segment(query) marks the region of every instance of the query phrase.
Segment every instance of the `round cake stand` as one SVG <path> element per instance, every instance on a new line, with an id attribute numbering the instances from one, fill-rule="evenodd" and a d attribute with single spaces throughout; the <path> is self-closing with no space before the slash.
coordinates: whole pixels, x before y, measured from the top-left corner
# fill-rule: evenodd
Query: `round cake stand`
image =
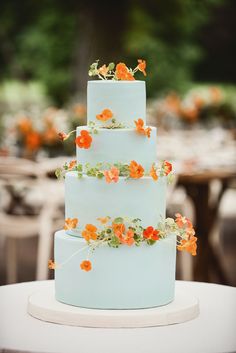
<path id="1" fill-rule="evenodd" d="M 199 306 L 198 299 L 190 294 L 182 292 L 180 289 L 176 288 L 175 298 L 174 301 L 169 304 L 164 306 L 145 309 L 123 310 L 112 310 L 90 309 L 68 305 L 58 302 L 55 298 L 53 286 L 38 291 L 29 296 L 28 303 L 28 313 L 38 319 L 49 322 L 60 324 L 74 326 L 105 328 L 134 328 L 143 327 L 160 326 L 181 323 L 191 320 L 197 317 L 199 313 Z"/>

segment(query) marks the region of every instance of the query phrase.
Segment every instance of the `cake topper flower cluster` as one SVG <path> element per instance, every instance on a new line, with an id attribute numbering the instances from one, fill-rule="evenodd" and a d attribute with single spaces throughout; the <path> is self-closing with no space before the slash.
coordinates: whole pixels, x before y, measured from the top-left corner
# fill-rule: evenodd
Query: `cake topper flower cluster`
<path id="1" fill-rule="evenodd" d="M 117 63 L 119 64 L 110 63 L 107 65 L 105 64 L 101 66 L 99 66 L 99 60 L 98 60 L 92 64 L 91 65 L 88 73 L 89 77 L 96 76 L 100 79 L 104 80 L 108 80 L 109 79 L 119 81 L 117 80 L 124 81 L 134 81 L 135 79 L 134 75 L 139 71 L 143 73 L 144 76 L 146 76 L 146 61 L 141 59 L 138 59 L 138 63 L 136 67 L 134 69 L 130 68 L 127 67 L 125 63 Z"/>

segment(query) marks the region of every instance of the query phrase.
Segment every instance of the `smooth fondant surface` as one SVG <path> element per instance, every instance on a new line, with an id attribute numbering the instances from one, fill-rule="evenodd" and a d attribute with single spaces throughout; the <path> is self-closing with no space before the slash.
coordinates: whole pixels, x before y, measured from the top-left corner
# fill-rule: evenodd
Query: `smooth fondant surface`
<path id="1" fill-rule="evenodd" d="M 90 259 L 93 265 L 92 271 L 88 272 L 80 271 L 80 263 L 87 258 L 88 249 L 83 249 L 82 252 L 77 252 L 86 246 L 85 240 L 81 238 L 71 236 L 62 231 L 58 231 L 55 236 L 55 260 L 59 267 L 55 272 L 55 291 L 56 299 L 64 303 L 82 307 L 106 309 L 129 309 L 155 307 L 169 303 L 174 299 L 175 269 L 176 245 L 175 235 L 171 235 L 167 238 L 159 241 L 154 245 L 150 246 L 143 243 L 140 247 L 123 245 L 118 248 L 111 248 L 106 245 L 98 248 L 92 254 Z M 78 253 L 60 268 L 60 263 L 64 262 L 76 252 Z"/>
<path id="2" fill-rule="evenodd" d="M 144 81 L 130 81 L 95 80 L 91 81 L 88 81 L 87 92 L 87 121 L 94 121 L 101 125 L 105 124 L 96 119 L 96 115 L 101 113 L 105 109 L 110 109 L 113 113 L 114 117 L 117 121 L 125 124 L 129 126 L 133 126 L 133 121 L 139 118 L 143 119 L 146 123 L 146 87 Z"/>
<path id="3" fill-rule="evenodd" d="M 76 151 L 78 163 L 82 163 L 84 164 L 88 162 L 94 165 L 99 162 L 112 163 L 122 162 L 123 163 L 130 163 L 130 161 L 135 160 L 141 164 L 145 169 L 149 170 L 151 166 L 156 160 L 156 128 L 152 127 L 152 130 L 150 138 L 139 134 L 133 129 L 99 129 L 97 134 L 92 134 L 93 140 L 90 149 L 84 149 L 77 147 Z M 90 130 L 85 126 L 77 127 L 77 136 L 79 135 L 81 130 Z"/>
<path id="4" fill-rule="evenodd" d="M 109 216 L 113 219 L 117 217 L 121 217 L 140 218 L 144 227 L 151 225 L 156 226 L 161 217 L 165 219 L 166 205 L 166 177 L 159 178 L 156 182 L 150 177 L 144 177 L 140 179 L 128 179 L 121 177 L 118 182 L 109 184 L 104 179 L 98 179 L 94 177 L 83 176 L 82 178 L 78 178 L 76 172 L 67 172 L 65 180 L 65 208 L 66 218 L 78 218 L 79 222 L 79 227 L 82 229 L 86 224 L 91 223 L 96 224 L 97 217 L 102 217 Z"/>

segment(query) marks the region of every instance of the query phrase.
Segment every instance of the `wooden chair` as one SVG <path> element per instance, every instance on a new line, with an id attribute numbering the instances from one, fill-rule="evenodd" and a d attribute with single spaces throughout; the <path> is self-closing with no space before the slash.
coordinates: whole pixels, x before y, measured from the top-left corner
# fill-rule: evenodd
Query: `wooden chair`
<path id="1" fill-rule="evenodd" d="M 27 160 L 15 158 L 8 158 L 4 157 L 0 159 L 0 172 L 1 186 L 11 183 L 14 184 L 20 181 L 23 181 L 32 188 L 37 187 L 43 197 L 42 206 L 38 215 L 19 215 L 7 214 L 2 211 L 0 213 L 0 236 L 4 237 L 6 241 L 6 261 L 7 283 L 13 283 L 17 282 L 17 244 L 20 239 L 36 236 L 39 236 L 37 257 L 36 276 L 37 280 L 48 278 L 48 272 L 47 263 L 50 256 L 53 239 L 52 234 L 56 227 L 59 227 L 58 223 L 53 223 L 53 221 L 60 197 L 62 197 L 62 192 L 58 192 L 58 185 L 55 180 L 53 186 L 51 181 L 45 178 L 45 171 L 40 168 L 40 164 Z"/>

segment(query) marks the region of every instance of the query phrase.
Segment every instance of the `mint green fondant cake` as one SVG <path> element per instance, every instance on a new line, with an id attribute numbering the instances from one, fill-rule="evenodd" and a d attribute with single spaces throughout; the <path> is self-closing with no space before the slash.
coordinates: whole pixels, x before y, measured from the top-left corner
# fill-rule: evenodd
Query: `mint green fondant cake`
<path id="1" fill-rule="evenodd" d="M 105 309 L 134 309 L 154 307 L 168 304 L 174 299 L 175 283 L 176 233 L 167 233 L 162 226 L 165 220 L 166 203 L 167 174 L 156 166 L 156 128 L 146 126 L 146 94 L 144 81 L 97 80 L 88 82 L 87 99 L 88 126 L 77 128 L 76 149 L 77 161 L 65 167 L 65 208 L 66 218 L 65 229 L 58 231 L 55 235 L 55 294 L 58 301 L 71 305 L 88 308 Z M 173 227 L 173 223 L 168 223 L 168 227 Z"/>

